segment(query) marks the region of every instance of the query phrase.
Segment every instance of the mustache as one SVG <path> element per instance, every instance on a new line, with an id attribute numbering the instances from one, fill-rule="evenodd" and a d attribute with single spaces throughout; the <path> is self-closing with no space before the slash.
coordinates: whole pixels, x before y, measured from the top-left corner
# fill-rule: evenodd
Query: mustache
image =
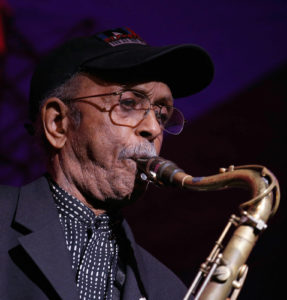
<path id="1" fill-rule="evenodd" d="M 129 146 L 125 148 L 122 149 L 119 154 L 119 159 L 123 159 L 132 158 L 134 159 L 152 157 L 157 156 L 157 154 L 154 144 L 147 142 L 146 143 L 142 143 L 134 146 Z"/>

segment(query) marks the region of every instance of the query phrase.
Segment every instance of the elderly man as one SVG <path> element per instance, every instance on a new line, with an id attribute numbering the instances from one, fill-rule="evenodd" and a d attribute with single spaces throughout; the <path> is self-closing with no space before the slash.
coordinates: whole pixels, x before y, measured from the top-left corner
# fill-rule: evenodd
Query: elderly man
<path id="1" fill-rule="evenodd" d="M 21 188 L 4 187 L 0 188 L 1 208 L 1 233 L 0 237 L 1 261 L 0 300 L 21 299 L 76 299 L 139 300 L 182 299 L 186 288 L 171 272 L 136 243 L 127 224 L 120 216 L 120 208 L 140 197 L 147 184 L 138 177 L 136 159 L 155 156 L 159 154 L 163 139 L 163 131 L 173 134 L 180 134 L 184 121 L 182 113 L 173 106 L 173 98 L 193 94 L 208 85 L 213 75 L 213 68 L 209 56 L 200 48 L 191 44 L 160 47 L 151 47 L 129 28 L 118 28 L 89 37 L 72 40 L 57 48 L 39 64 L 32 78 L 29 107 L 31 123 L 28 128 L 41 142 L 47 154 L 47 174 L 36 181 Z"/>

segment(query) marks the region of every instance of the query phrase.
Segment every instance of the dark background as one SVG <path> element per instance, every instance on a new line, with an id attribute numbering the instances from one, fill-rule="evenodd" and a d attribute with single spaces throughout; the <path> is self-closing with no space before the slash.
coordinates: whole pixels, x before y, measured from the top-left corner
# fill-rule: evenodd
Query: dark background
<path id="1" fill-rule="evenodd" d="M 215 65 L 215 77 L 211 85 L 205 90 L 192 97 L 177 100 L 176 105 L 181 108 L 189 122 L 182 134 L 176 137 L 167 137 L 163 147 L 162 156 L 175 162 L 188 173 L 198 177 L 216 174 L 219 167 L 255 163 L 264 165 L 273 171 L 280 182 L 282 193 L 281 205 L 277 214 L 269 223 L 269 227 L 260 238 L 249 259 L 250 272 L 239 299 L 285 299 L 284 286 L 285 257 L 286 247 L 284 242 L 286 217 L 286 173 L 287 167 L 286 152 L 287 48 L 286 36 L 287 22 L 287 1 L 271 0 L 249 1 L 207 0 L 147 1 L 135 2 L 129 0 L 115 1 L 111 0 L 101 1 L 12 0 L 8 1 L 0 0 L 0 164 L 0 184 L 24 185 L 43 173 L 44 168 L 42 157 L 33 141 L 24 130 L 23 125 L 27 117 L 27 99 L 30 79 L 33 69 L 39 58 L 61 42 L 73 37 L 122 26 L 129 26 L 152 45 L 163 45 L 177 43 L 193 43 L 201 45 L 210 53 Z M 125 214 L 133 229 L 138 242 L 168 266 L 189 286 L 200 264 L 209 253 L 231 213 L 237 213 L 238 204 L 248 199 L 246 193 L 239 191 L 227 191 L 202 193 L 164 188 L 150 187 L 144 199 L 125 209 Z M 183 66 L 183 72 L 189 73 Z"/>

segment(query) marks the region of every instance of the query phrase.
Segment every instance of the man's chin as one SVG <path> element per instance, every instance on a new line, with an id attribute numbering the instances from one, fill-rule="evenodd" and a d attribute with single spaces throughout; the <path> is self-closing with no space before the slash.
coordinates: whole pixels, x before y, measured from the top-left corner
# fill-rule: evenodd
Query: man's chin
<path id="1" fill-rule="evenodd" d="M 112 207 L 116 207 L 120 208 L 124 207 L 133 203 L 138 199 L 143 196 L 147 188 L 148 182 L 144 181 L 138 176 L 129 174 L 131 176 L 126 176 L 126 177 L 122 179 L 121 185 L 122 189 L 120 189 L 115 197 L 106 199 L 105 203 Z"/>

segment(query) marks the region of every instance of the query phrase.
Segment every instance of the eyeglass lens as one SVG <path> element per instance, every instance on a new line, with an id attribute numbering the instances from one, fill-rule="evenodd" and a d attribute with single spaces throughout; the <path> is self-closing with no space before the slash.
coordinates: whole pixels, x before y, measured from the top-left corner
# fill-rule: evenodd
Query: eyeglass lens
<path id="1" fill-rule="evenodd" d="M 119 104 L 114 106 L 111 112 L 111 118 L 115 124 L 134 127 L 135 126 L 142 121 L 150 110 L 154 110 L 158 121 L 161 126 L 163 126 L 163 129 L 169 133 L 174 135 L 178 134 L 182 131 L 184 124 L 184 118 L 182 113 L 177 109 L 171 106 L 153 105 L 150 104 L 150 100 L 144 95 L 140 93 L 133 91 L 125 91 L 121 93 Z"/>

